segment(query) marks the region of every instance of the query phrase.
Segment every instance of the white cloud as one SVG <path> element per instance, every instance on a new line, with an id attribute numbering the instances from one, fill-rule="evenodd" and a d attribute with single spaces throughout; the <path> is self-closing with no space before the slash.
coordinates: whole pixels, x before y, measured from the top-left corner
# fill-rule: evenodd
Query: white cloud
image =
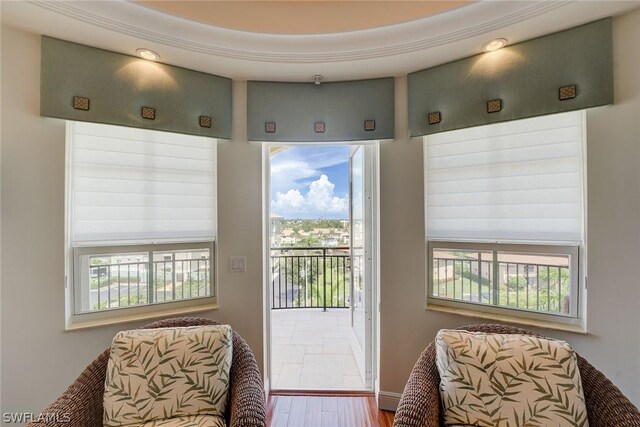
<path id="1" fill-rule="evenodd" d="M 274 195 L 280 192 L 286 193 L 290 189 L 297 189 L 301 190 L 307 188 L 312 180 L 321 174 L 321 170 L 341 164 L 348 163 L 348 158 L 349 148 L 345 146 L 293 146 L 278 152 L 271 157 L 271 187 Z"/>
<path id="2" fill-rule="evenodd" d="M 307 202 L 313 206 L 316 210 L 332 213 L 347 212 L 349 204 L 348 197 L 341 198 L 334 196 L 334 191 L 335 185 L 328 179 L 327 175 L 322 174 L 318 180 L 314 181 L 310 184 L 310 188 L 307 195 Z"/>
<path id="3" fill-rule="evenodd" d="M 297 160 L 286 160 L 284 161 L 274 162 L 271 167 L 271 172 L 273 175 L 277 175 L 289 173 L 295 173 L 302 177 L 307 177 L 311 176 L 316 173 L 316 169 L 310 166 L 308 162 Z"/>
<path id="4" fill-rule="evenodd" d="M 310 183 L 308 192 L 305 196 L 297 189 L 291 189 L 286 192 L 277 192 L 274 199 L 271 204 L 272 211 L 277 213 L 286 217 L 304 217 L 311 213 L 319 217 L 326 215 L 334 215 L 339 214 L 344 217 L 348 214 L 349 202 L 348 196 L 340 197 L 334 195 L 335 184 L 330 181 L 327 175 L 321 174 L 320 178 Z"/>
<path id="5" fill-rule="evenodd" d="M 271 185 L 274 191 L 286 191 L 291 188 L 296 189 L 302 189 L 305 185 L 302 181 L 317 175 L 318 171 L 306 162 L 297 160 L 285 160 L 283 161 L 273 162 L 271 166 Z"/>
<path id="6" fill-rule="evenodd" d="M 291 189 L 286 193 L 277 193 L 276 198 L 276 205 L 285 206 L 292 209 L 297 209 L 302 208 L 305 204 L 305 199 L 302 195 L 299 190 L 295 189 Z"/>

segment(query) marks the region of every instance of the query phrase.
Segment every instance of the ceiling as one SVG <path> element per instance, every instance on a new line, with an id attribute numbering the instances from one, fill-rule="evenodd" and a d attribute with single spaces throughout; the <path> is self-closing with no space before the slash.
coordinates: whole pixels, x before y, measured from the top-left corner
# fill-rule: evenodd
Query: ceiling
<path id="1" fill-rule="evenodd" d="M 307 0 L 285 1 L 193 1 L 189 0 L 173 1 L 141 0 L 137 3 L 171 15 L 215 26 L 249 32 L 281 34 L 314 34 L 346 32 L 391 25 L 439 14 L 472 3 L 468 1 L 394 1 L 391 6 L 389 2 L 379 1 L 333 1 L 327 0 L 319 1 Z"/>
<path id="2" fill-rule="evenodd" d="M 475 1 L 440 12 L 421 10 L 430 16 L 416 17 L 404 22 L 382 24 L 374 18 L 384 12 L 392 19 L 402 19 L 396 9 L 397 1 L 377 1 L 380 13 L 368 13 L 352 26 L 352 31 L 290 34 L 259 32 L 268 30 L 252 26 L 246 31 L 229 28 L 229 22 L 216 25 L 205 23 L 204 12 L 191 19 L 159 11 L 138 2 L 118 0 L 54 1 L 48 0 L 0 1 L 0 13 L 2 24 L 33 32 L 135 56 L 136 48 L 145 47 L 158 52 L 161 62 L 241 80 L 285 81 L 310 82 L 314 74 L 322 74 L 326 82 L 406 75 L 412 72 L 481 53 L 483 44 L 495 38 L 505 38 L 512 44 L 610 16 L 616 16 L 640 7 L 640 1 L 556 1 Z M 337 15 L 342 13 L 335 2 L 321 2 Z M 301 3 L 316 3 L 300 1 L 288 3 L 292 14 Z M 266 7 L 285 2 L 264 1 Z M 329 31 L 328 27 L 312 30 L 307 31 Z M 412 10 L 417 14 L 422 1 Z M 264 14 L 266 20 L 276 19 L 271 15 Z M 195 7 L 214 7 L 203 4 Z"/>

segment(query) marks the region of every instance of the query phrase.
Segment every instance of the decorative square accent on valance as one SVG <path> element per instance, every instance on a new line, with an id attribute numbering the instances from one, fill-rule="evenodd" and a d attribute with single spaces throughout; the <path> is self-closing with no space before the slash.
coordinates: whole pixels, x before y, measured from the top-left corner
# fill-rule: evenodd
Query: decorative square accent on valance
<path id="1" fill-rule="evenodd" d="M 276 131 L 276 123 L 274 122 L 266 122 L 265 125 L 265 132 L 268 133 L 275 133 Z"/>
<path id="2" fill-rule="evenodd" d="M 154 120 L 156 115 L 155 108 L 146 106 L 141 107 L 141 114 L 142 118 L 152 120 Z"/>
<path id="3" fill-rule="evenodd" d="M 431 125 L 436 124 L 441 122 L 441 113 L 439 112 L 432 112 L 428 114 L 428 121 L 429 125 Z"/>
<path id="4" fill-rule="evenodd" d="M 133 56 L 48 37 L 42 35 L 40 53 L 40 116 L 73 121 L 97 123 L 225 139 L 231 139 L 232 111 L 232 79 L 156 62 L 151 67 L 148 61 Z M 200 114 L 215 118 L 215 126 L 206 127 L 200 125 Z M 154 109 L 161 114 L 155 119 L 141 110 L 142 105 Z M 263 121 L 277 119 L 266 116 Z"/>
<path id="5" fill-rule="evenodd" d="M 562 87 L 559 90 L 559 99 L 562 100 L 566 100 L 575 98 L 577 95 L 577 89 L 576 85 L 570 85 Z"/>
<path id="6" fill-rule="evenodd" d="M 85 111 L 90 109 L 90 102 L 89 98 L 74 96 L 73 99 L 73 108 L 79 110 L 85 110 Z"/>
<path id="7" fill-rule="evenodd" d="M 414 137 L 506 121 L 510 121 L 594 107 L 613 103 L 613 80 L 612 18 L 606 18 L 588 24 L 507 46 L 494 54 L 480 54 L 409 74 L 407 80 L 409 135 Z M 435 126 L 427 118 L 430 112 L 441 111 L 448 118 Z M 486 103 L 497 100 L 501 100 L 499 109 L 493 109 Z"/>
<path id="8" fill-rule="evenodd" d="M 491 100 L 487 102 L 487 113 L 492 113 L 501 111 L 502 107 L 502 103 L 501 99 L 494 99 L 496 100 Z"/>
<path id="9" fill-rule="evenodd" d="M 394 106 L 395 82 L 393 78 L 381 78 L 377 79 L 323 83 L 319 86 L 313 83 L 247 81 L 247 137 L 249 141 L 260 142 L 293 142 L 297 143 L 320 142 L 368 141 L 392 139 L 394 135 Z M 265 126 L 266 122 L 277 123 L 277 130 L 268 131 Z"/>
<path id="10" fill-rule="evenodd" d="M 212 118 L 209 116 L 201 116 L 200 115 L 199 120 L 200 127 L 209 128 L 211 128 L 212 124 Z"/>
<path id="11" fill-rule="evenodd" d="M 364 125 L 365 132 L 366 131 L 375 131 L 376 125 L 375 120 L 365 120 Z"/>

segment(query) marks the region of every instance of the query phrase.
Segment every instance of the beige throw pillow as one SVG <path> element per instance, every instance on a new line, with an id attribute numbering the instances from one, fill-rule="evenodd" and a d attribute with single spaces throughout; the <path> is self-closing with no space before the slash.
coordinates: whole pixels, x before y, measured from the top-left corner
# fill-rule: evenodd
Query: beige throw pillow
<path id="1" fill-rule="evenodd" d="M 587 414 L 576 355 L 567 342 L 516 334 L 490 334 L 451 330 L 440 330 L 436 337 L 437 367 L 441 378 L 440 391 L 445 425 L 467 425 L 493 427 L 540 426 L 588 426 Z"/>
<path id="2" fill-rule="evenodd" d="M 141 427 L 226 427 L 226 423 L 222 417 L 209 415 L 197 415 L 193 416 L 180 417 L 151 421 L 146 423 Z"/>
<path id="3" fill-rule="evenodd" d="M 232 352 L 232 331 L 227 324 L 178 328 L 143 329 L 119 332 L 113 339 L 106 375 L 104 401 L 104 425 L 109 427 L 120 426 L 141 426 L 150 421 L 197 415 L 213 415 L 223 418 L 226 410 Z"/>

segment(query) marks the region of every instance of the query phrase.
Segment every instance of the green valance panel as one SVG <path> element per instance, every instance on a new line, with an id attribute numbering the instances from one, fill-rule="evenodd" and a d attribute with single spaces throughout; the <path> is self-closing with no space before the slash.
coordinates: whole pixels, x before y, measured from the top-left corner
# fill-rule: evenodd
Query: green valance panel
<path id="1" fill-rule="evenodd" d="M 571 29 L 510 46 L 496 51 L 482 54 L 410 74 L 408 78 L 409 118 L 410 136 L 418 136 L 456 129 L 585 108 L 613 103 L 612 20 L 608 18 Z"/>
<path id="2" fill-rule="evenodd" d="M 41 56 L 41 116 L 143 128 L 227 139 L 231 138 L 232 85 L 230 79 L 78 44 L 43 36 Z"/>
<path id="3" fill-rule="evenodd" d="M 285 83 L 249 81 L 247 90 L 248 139 L 252 141 L 276 142 L 325 142 L 390 139 L 394 137 L 394 78 L 382 78 L 368 80 L 324 83 L 317 85 L 310 83 Z"/>

